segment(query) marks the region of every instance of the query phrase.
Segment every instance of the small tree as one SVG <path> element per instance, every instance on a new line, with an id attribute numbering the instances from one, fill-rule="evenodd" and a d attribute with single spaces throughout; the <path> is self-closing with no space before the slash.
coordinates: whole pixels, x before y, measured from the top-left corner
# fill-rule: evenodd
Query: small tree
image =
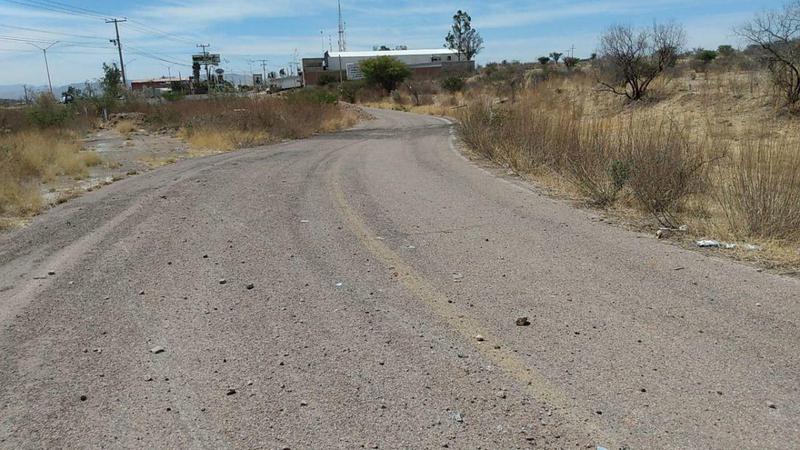
<path id="1" fill-rule="evenodd" d="M 800 103 L 800 0 L 794 0 L 784 6 L 781 11 L 774 10 L 765 12 L 756 16 L 752 21 L 736 30 L 739 35 L 762 49 L 776 87 L 781 90 L 789 105 Z"/>
<path id="2" fill-rule="evenodd" d="M 122 94 L 121 72 L 116 63 L 108 64 L 104 62 L 102 67 L 104 74 L 100 84 L 103 94 L 102 99 L 104 107 L 109 108 L 114 105 Z"/>
<path id="3" fill-rule="evenodd" d="M 538 60 L 541 65 L 545 66 L 549 63 L 550 59 L 550 58 L 546 56 L 541 56 L 543 57 L 539 57 Z"/>
<path id="4" fill-rule="evenodd" d="M 472 27 L 470 15 L 465 11 L 458 10 L 453 17 L 453 24 L 445 39 L 445 47 L 457 51 L 460 59 L 463 54 L 468 62 L 483 49 L 483 39 L 477 31 Z"/>
<path id="5" fill-rule="evenodd" d="M 734 55 L 735 53 L 735 49 L 730 45 L 720 45 L 717 51 L 720 56 L 725 57 L 730 57 Z"/>
<path id="6" fill-rule="evenodd" d="M 463 90 L 465 86 L 465 81 L 462 77 L 453 76 L 441 80 L 440 84 L 443 89 L 448 92 L 452 94 Z"/>
<path id="7" fill-rule="evenodd" d="M 368 83 L 380 86 L 388 93 L 396 89 L 398 85 L 411 76 L 411 71 L 404 63 L 390 56 L 380 56 L 362 61 L 359 65 L 360 69 Z"/>
<path id="8" fill-rule="evenodd" d="M 563 53 L 555 52 L 553 52 L 549 55 L 552 60 L 553 60 L 555 64 L 558 64 L 559 61 L 563 55 Z"/>
<path id="9" fill-rule="evenodd" d="M 570 70 L 574 68 L 578 63 L 580 61 L 579 58 L 571 57 L 565 57 L 563 60 L 566 67 Z"/>
<path id="10" fill-rule="evenodd" d="M 718 53 L 716 51 L 710 50 L 698 49 L 695 55 L 695 58 L 700 61 L 704 64 L 709 64 L 713 61 L 718 57 Z"/>
<path id="11" fill-rule="evenodd" d="M 631 26 L 620 25 L 614 26 L 607 30 L 601 38 L 600 53 L 603 62 L 598 81 L 605 89 L 618 95 L 623 95 L 632 100 L 642 99 L 650 85 L 666 68 L 674 66 L 681 48 L 685 45 L 685 33 L 682 26 L 674 23 L 660 25 L 655 23 L 650 29 L 634 30 Z"/>

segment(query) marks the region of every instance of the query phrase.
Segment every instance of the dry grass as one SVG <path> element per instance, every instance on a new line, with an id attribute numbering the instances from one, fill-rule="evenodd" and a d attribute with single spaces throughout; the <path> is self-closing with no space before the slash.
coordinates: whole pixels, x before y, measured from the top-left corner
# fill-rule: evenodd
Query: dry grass
<path id="1" fill-rule="evenodd" d="M 88 174 L 88 167 L 100 164 L 102 160 L 95 152 L 82 152 L 75 136 L 70 133 L 55 131 L 30 131 L 2 135 L 0 139 L 0 215 L 9 216 L 29 216 L 38 212 L 42 206 L 40 183 L 55 180 L 57 176 L 84 177 Z"/>
<path id="2" fill-rule="evenodd" d="M 320 132 L 328 132 L 352 126 L 358 121 L 357 115 L 350 110 L 334 103 L 319 101 L 308 94 L 292 94 L 282 97 L 249 98 L 227 97 L 198 101 L 182 101 L 159 105 L 139 105 L 137 111 L 145 113 L 145 123 L 152 128 L 180 128 L 180 135 L 199 151 L 224 151 L 266 144 L 282 139 L 293 139 L 304 138 Z"/>
<path id="3" fill-rule="evenodd" d="M 131 120 L 122 120 L 117 123 L 115 127 L 116 131 L 124 136 L 128 136 L 130 134 L 134 132 L 138 129 L 137 125 Z"/>
<path id="4" fill-rule="evenodd" d="M 797 118 L 780 111 L 768 93 L 769 85 L 759 73 L 718 72 L 661 81 L 654 86 L 649 101 L 632 104 L 594 89 L 592 78 L 581 74 L 535 82 L 510 98 L 484 87 L 474 90 L 468 105 L 458 111 L 460 139 L 473 151 L 568 194 L 640 226 L 649 215 L 651 227 L 689 224 L 691 236 L 713 237 L 760 244 L 761 252 L 743 252 L 740 258 L 770 261 L 769 265 L 800 265 L 800 137 L 797 133 Z"/>
<path id="5" fill-rule="evenodd" d="M 745 141 L 741 144 L 741 148 L 720 182 L 720 193 L 719 198 L 730 226 L 739 236 L 767 239 L 777 239 L 800 242 L 800 146 L 798 142 L 783 138 L 772 140 Z"/>

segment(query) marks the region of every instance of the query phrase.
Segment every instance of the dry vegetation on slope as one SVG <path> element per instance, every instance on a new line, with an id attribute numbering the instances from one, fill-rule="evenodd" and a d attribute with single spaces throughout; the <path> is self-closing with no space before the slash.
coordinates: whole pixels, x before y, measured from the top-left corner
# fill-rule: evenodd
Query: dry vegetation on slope
<path id="1" fill-rule="evenodd" d="M 589 67 L 583 72 L 544 72 L 541 68 L 517 71 L 524 81 L 512 97 L 495 88 L 478 87 L 472 101 L 458 113 L 460 136 L 472 150 L 577 197 L 646 228 L 651 217 L 656 225 L 674 229 L 688 224 L 688 236 L 757 243 L 764 251 L 743 253 L 746 258 L 768 260 L 777 265 L 800 267 L 800 142 L 797 130 L 799 118 L 780 106 L 767 74 L 757 68 L 745 70 L 721 61 L 697 73 L 686 60 L 652 86 L 646 100 L 632 103 L 599 90 Z"/>
<path id="2" fill-rule="evenodd" d="M 360 119 L 355 112 L 336 103 L 336 98 L 315 91 L 292 93 L 283 96 L 253 97 L 222 96 L 208 99 L 179 101 L 164 103 L 150 103 L 132 98 L 115 105 L 111 111 L 125 118 L 115 123 L 101 124 L 99 109 L 92 99 L 81 99 L 72 105 L 61 105 L 48 95 L 41 95 L 33 105 L 0 109 L 0 228 L 18 223 L 22 219 L 37 214 L 45 205 L 43 198 L 43 183 L 53 181 L 56 177 L 80 179 L 86 177 L 89 169 L 101 163 L 98 153 L 82 150 L 82 136 L 99 126 L 110 128 L 127 138 L 142 127 L 146 130 L 174 133 L 186 140 L 193 149 L 186 156 L 199 156 L 270 143 L 284 139 L 304 138 L 316 133 L 332 131 L 352 126 Z M 149 164 L 153 167 L 177 161 L 173 156 Z"/>

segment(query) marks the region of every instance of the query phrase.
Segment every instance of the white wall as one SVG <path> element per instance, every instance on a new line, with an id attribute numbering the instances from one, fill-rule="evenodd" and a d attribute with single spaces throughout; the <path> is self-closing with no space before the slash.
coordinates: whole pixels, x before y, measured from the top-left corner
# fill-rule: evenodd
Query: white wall
<path id="1" fill-rule="evenodd" d="M 388 55 L 399 60 L 409 66 L 413 67 L 415 66 L 420 67 L 429 66 L 436 67 L 441 66 L 442 61 L 447 62 L 449 56 L 451 61 L 458 61 L 458 56 L 452 53 L 447 52 L 438 54 L 412 55 Z M 372 58 L 373 56 L 342 57 L 340 66 L 339 58 L 335 56 L 331 56 L 328 60 L 328 70 L 336 71 L 341 68 L 346 68 L 348 63 L 357 64 L 364 60 Z M 441 61 L 432 61 L 433 56 L 441 58 Z"/>

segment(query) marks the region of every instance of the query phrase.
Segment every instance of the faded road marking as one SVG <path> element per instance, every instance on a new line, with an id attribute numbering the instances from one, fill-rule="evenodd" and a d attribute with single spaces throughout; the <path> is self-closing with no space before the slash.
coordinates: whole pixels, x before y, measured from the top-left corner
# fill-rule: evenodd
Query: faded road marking
<path id="1" fill-rule="evenodd" d="M 443 321 L 464 338 L 475 351 L 519 381 L 532 396 L 558 410 L 558 414 L 568 421 L 568 427 L 585 431 L 591 440 L 606 445 L 620 441 L 609 434 L 588 407 L 583 413 L 553 384 L 533 368 L 528 366 L 513 352 L 502 344 L 499 349 L 493 348 L 493 344 L 501 344 L 499 339 L 494 336 L 475 320 L 459 314 L 453 305 L 431 284 L 378 237 L 368 226 L 349 203 L 340 183 L 341 158 L 338 158 L 328 173 L 328 182 L 331 187 L 330 192 L 348 228 L 368 251 L 388 266 L 394 266 L 405 288 L 426 305 Z M 476 335 L 482 335 L 486 342 L 480 345 L 474 345 Z"/>

